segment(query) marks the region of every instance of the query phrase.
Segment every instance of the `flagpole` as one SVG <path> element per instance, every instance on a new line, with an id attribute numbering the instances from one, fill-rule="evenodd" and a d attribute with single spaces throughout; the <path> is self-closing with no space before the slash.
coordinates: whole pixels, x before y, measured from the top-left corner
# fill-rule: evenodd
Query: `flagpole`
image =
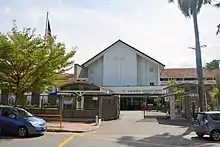
<path id="1" fill-rule="evenodd" d="M 47 36 L 47 32 L 48 22 L 49 13 L 48 11 L 46 15 L 46 19 L 45 32 L 45 38 Z"/>

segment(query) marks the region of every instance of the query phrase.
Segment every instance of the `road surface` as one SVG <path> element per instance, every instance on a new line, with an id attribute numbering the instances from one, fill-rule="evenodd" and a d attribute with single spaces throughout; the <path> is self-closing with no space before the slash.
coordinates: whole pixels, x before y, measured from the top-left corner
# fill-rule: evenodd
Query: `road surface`
<path id="1" fill-rule="evenodd" d="M 143 116 L 142 112 L 134 111 L 128 112 L 122 112 L 119 120 L 104 122 L 100 129 L 94 132 L 81 134 L 57 133 L 45 133 L 45 135 L 32 138 L 23 139 L 7 138 L 0 139 L 0 146 L 9 147 L 19 146 L 26 147 L 37 147 L 41 146 L 54 147 L 75 147 L 73 146 L 82 147 L 113 147 L 111 146 L 120 147 L 197 147 L 220 147 L 220 143 L 210 141 L 208 137 L 201 139 L 197 138 L 195 134 L 187 132 L 187 128 L 183 125 L 172 125 L 158 124 L 158 121 L 155 119 L 148 119 L 143 120 Z"/>

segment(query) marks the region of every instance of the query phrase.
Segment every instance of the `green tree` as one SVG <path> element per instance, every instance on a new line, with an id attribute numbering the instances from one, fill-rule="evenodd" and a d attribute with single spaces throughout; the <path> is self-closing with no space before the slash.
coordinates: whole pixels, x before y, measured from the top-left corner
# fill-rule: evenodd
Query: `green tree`
<path id="1" fill-rule="evenodd" d="M 204 111 L 204 88 L 203 77 L 203 73 L 201 51 L 199 34 L 198 21 L 197 15 L 200 11 L 203 5 L 206 4 L 211 4 L 212 0 L 176 0 L 178 4 L 179 9 L 180 9 L 184 16 L 188 18 L 192 17 L 193 19 L 194 30 L 195 38 L 195 43 L 196 59 L 197 73 L 198 79 L 198 83 L 199 85 L 198 90 L 200 102 L 200 110 L 203 111 Z M 169 3 L 176 1 L 174 0 L 168 0 Z"/>
<path id="2" fill-rule="evenodd" d="M 217 109 L 219 108 L 220 94 L 220 75 L 219 64 L 220 60 L 217 60 L 216 59 L 212 60 L 212 61 L 205 64 L 205 68 L 210 71 L 213 75 L 215 79 L 216 83 L 216 86 L 212 88 L 211 93 L 211 97 L 212 107 L 213 105 L 212 109 L 217 108 Z"/>
<path id="3" fill-rule="evenodd" d="M 182 94 L 184 93 L 184 89 L 183 88 L 179 88 L 175 86 L 171 88 L 171 92 L 175 94 L 175 98 L 180 101 L 182 98 Z M 167 82 L 167 86 L 173 86 L 175 84 L 176 80 L 172 79 L 171 79 Z"/>
<path id="4" fill-rule="evenodd" d="M 214 87 L 211 92 L 211 101 L 213 106 L 212 109 L 217 108 L 218 111 L 219 105 L 219 97 L 218 99 L 219 93 L 219 88 L 215 87 Z"/>
<path id="5" fill-rule="evenodd" d="M 216 59 L 212 60 L 212 61 L 205 64 L 205 68 L 209 70 L 211 70 L 219 68 L 219 66 L 220 60 L 217 60 Z"/>
<path id="6" fill-rule="evenodd" d="M 73 62 L 72 58 L 76 51 L 74 47 L 70 52 L 67 53 L 64 43 L 57 42 L 55 37 L 48 38 L 46 39 L 36 34 L 34 29 L 26 28 L 19 30 L 15 23 L 14 26 L 9 33 L 0 33 L 0 89 L 11 93 L 15 94 L 16 98 L 15 106 L 18 102 L 25 106 L 26 100 L 24 96 L 24 92 L 41 92 L 45 90 L 49 86 L 53 84 L 55 76 L 64 72 L 72 68 Z"/>

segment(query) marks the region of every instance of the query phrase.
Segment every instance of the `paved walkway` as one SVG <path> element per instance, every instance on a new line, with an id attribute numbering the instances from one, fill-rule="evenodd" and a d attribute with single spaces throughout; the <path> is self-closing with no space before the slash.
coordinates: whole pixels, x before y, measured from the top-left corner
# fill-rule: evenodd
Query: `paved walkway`
<path id="1" fill-rule="evenodd" d="M 59 122 L 48 122 L 47 125 L 48 129 L 46 130 L 49 132 L 81 132 L 79 133 L 88 132 L 96 129 L 100 126 L 96 126 L 93 122 L 92 124 L 78 123 L 68 122 L 64 122 L 62 123 L 62 127 L 60 130 L 60 126 Z"/>

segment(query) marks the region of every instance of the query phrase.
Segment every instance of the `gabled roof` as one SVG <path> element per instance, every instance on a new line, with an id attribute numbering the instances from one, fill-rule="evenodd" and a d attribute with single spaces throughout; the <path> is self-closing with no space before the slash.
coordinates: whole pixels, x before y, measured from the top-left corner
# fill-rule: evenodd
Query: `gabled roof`
<path id="1" fill-rule="evenodd" d="M 99 53 L 81 65 L 84 66 L 96 58 L 102 54 L 110 48 L 119 42 L 123 43 L 124 44 L 132 49 L 136 52 L 144 56 L 145 57 L 150 59 L 164 67 L 165 65 L 149 56 L 137 49 L 126 43 L 119 39 L 119 40 L 114 43 Z"/>

